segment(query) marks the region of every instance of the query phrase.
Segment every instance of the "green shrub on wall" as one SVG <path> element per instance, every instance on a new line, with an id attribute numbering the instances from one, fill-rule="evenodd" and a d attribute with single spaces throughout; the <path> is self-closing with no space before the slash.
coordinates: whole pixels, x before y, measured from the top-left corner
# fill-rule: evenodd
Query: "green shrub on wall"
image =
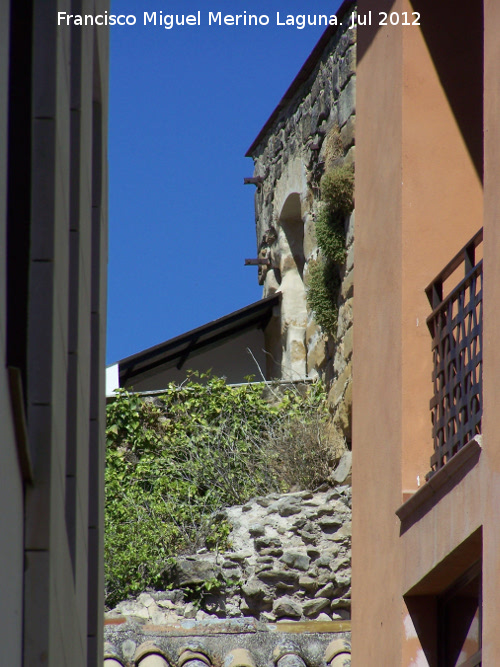
<path id="1" fill-rule="evenodd" d="M 337 300 L 340 283 L 340 267 L 344 261 L 346 252 L 345 243 L 345 219 L 352 211 L 354 207 L 354 168 L 350 165 L 337 167 L 324 175 L 321 182 L 321 200 L 316 219 L 316 233 L 318 244 L 323 256 L 310 270 L 307 298 L 309 306 L 314 313 L 316 321 L 326 333 L 335 334 L 338 314 Z"/>
<path id="2" fill-rule="evenodd" d="M 176 555 L 205 546 L 214 549 L 226 547 L 229 529 L 224 521 L 214 520 L 214 513 L 222 507 L 245 503 L 253 496 L 276 490 L 286 490 L 293 484 L 312 488 L 326 479 L 332 460 L 323 426 L 327 415 L 325 393 L 321 384 L 312 385 L 305 397 L 294 391 L 285 391 L 279 402 L 266 400 L 264 384 L 228 387 L 223 379 L 211 377 L 204 385 L 192 378 L 181 387 L 171 384 L 162 396 L 147 400 L 123 391 L 107 407 L 105 575 L 106 579 L 106 602 L 110 606 L 149 587 L 160 589 L 168 586 L 168 566 Z M 294 429 L 300 428 L 309 438 L 303 436 L 295 442 L 288 442 Z M 286 438 L 288 443 L 284 454 L 283 443 Z"/>
<path id="3" fill-rule="evenodd" d="M 316 216 L 316 234 L 318 246 L 322 251 L 323 255 L 331 261 L 339 264 L 343 262 L 345 257 L 345 241 L 344 220 L 341 218 L 333 218 L 326 204 L 322 202 Z"/>
<path id="4" fill-rule="evenodd" d="M 321 180 L 321 198 L 326 204 L 332 215 L 344 218 L 351 213 L 354 207 L 354 169 L 352 165 L 344 165 L 335 168 L 325 173 Z"/>
<path id="5" fill-rule="evenodd" d="M 335 334 L 338 316 L 337 296 L 340 283 L 340 279 L 336 267 L 331 260 L 320 259 L 311 266 L 309 274 L 307 300 L 309 306 L 314 313 L 315 319 L 318 325 L 322 328 L 325 333 Z"/>

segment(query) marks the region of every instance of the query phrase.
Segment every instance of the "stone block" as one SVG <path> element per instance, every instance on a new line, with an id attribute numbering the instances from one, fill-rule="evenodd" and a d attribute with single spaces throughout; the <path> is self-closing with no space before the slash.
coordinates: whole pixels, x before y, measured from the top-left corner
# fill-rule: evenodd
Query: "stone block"
<path id="1" fill-rule="evenodd" d="M 193 603 L 189 603 L 185 606 L 184 611 L 184 617 L 188 619 L 192 619 L 196 618 L 197 611 L 198 611 L 196 607 Z"/>
<path id="2" fill-rule="evenodd" d="M 332 98 L 333 101 L 337 100 L 340 92 L 339 79 L 339 70 L 338 65 L 334 65 L 332 69 L 330 80 L 331 84 Z"/>
<path id="3" fill-rule="evenodd" d="M 333 383 L 328 395 L 328 401 L 330 409 L 336 406 L 343 397 L 346 386 L 352 377 L 352 365 L 353 364 L 349 363 L 341 374 L 334 383 Z"/>
<path id="4" fill-rule="evenodd" d="M 342 128 L 351 116 L 355 114 L 356 109 L 355 98 L 355 78 L 353 77 L 348 82 L 344 89 L 340 92 L 338 104 L 339 120 L 339 126 Z"/>
<path id="5" fill-rule="evenodd" d="M 338 586 L 341 587 L 350 586 L 351 582 L 351 571 L 350 569 L 348 570 L 344 570 L 336 573 L 335 575 L 335 579 Z"/>
<path id="6" fill-rule="evenodd" d="M 354 291 L 354 273 L 352 270 L 347 273 L 342 282 L 341 287 L 341 296 L 345 299 L 349 299 L 353 297 Z"/>
<path id="7" fill-rule="evenodd" d="M 341 339 L 346 331 L 352 324 L 352 298 L 346 300 L 339 309 L 338 321 L 337 330 L 337 339 Z"/>
<path id="8" fill-rule="evenodd" d="M 335 412 L 333 422 L 334 426 L 343 434 L 347 441 L 351 441 L 351 405 L 344 401 L 339 404 Z"/>
<path id="9" fill-rule="evenodd" d="M 288 567 L 304 571 L 308 570 L 310 563 L 310 559 L 307 555 L 297 552 L 285 551 L 282 557 L 281 556 L 281 561 L 287 565 Z"/>
<path id="10" fill-rule="evenodd" d="M 318 540 L 316 534 L 303 530 L 300 534 L 300 536 L 305 545 L 310 545 L 308 544 L 316 545 Z"/>
<path id="11" fill-rule="evenodd" d="M 273 612 L 277 618 L 287 617 L 288 618 L 300 618 L 302 614 L 302 607 L 298 602 L 291 598 L 287 596 L 283 596 L 275 601 L 273 605 Z"/>
<path id="12" fill-rule="evenodd" d="M 287 585 L 294 585 L 298 583 L 299 575 L 293 571 L 289 571 L 278 569 L 274 569 L 272 570 L 266 571 L 259 573 L 258 578 L 265 583 L 271 585 L 276 585 L 280 583 Z"/>
<path id="13" fill-rule="evenodd" d="M 249 526 L 249 534 L 253 537 L 259 537 L 264 536 L 265 532 L 265 527 L 262 525 L 257 523 Z"/>
<path id="14" fill-rule="evenodd" d="M 319 587 L 317 579 L 308 575 L 304 575 L 299 578 L 298 585 L 303 589 L 309 592 L 314 593 Z"/>
<path id="15" fill-rule="evenodd" d="M 242 562 L 246 560 L 251 557 L 252 553 L 252 551 L 248 549 L 249 550 L 245 549 L 246 550 L 241 550 L 237 552 L 228 553 L 227 558 L 232 561 L 239 562 L 237 563 Z"/>
<path id="16" fill-rule="evenodd" d="M 155 604 L 155 601 L 152 596 L 147 593 L 143 593 L 139 595 L 138 599 L 138 603 L 142 604 L 144 607 L 148 608 Z"/>
<path id="17" fill-rule="evenodd" d="M 315 321 L 312 313 L 310 313 L 308 323 L 306 329 L 305 339 L 307 343 L 308 347 L 315 344 L 315 340 L 323 337 L 320 329 Z"/>
<path id="18" fill-rule="evenodd" d="M 315 344 L 309 347 L 307 353 L 307 372 L 309 376 L 313 373 L 313 371 L 321 369 L 324 365 L 326 360 L 326 347 L 324 339 L 321 338 L 315 342 Z"/>
<path id="19" fill-rule="evenodd" d="M 349 537 L 349 539 L 352 535 L 352 525 L 350 521 L 343 523 L 343 527 L 339 529 L 338 533 L 343 537 Z"/>
<path id="20" fill-rule="evenodd" d="M 280 540 L 276 538 L 270 537 L 266 537 L 262 536 L 255 539 L 255 548 L 259 551 L 266 549 L 278 549 L 282 546 Z"/>
<path id="21" fill-rule="evenodd" d="M 344 159 L 344 164 L 347 166 L 354 165 L 355 163 L 355 146 L 352 146 L 347 153 Z"/>
<path id="22" fill-rule="evenodd" d="M 278 557 L 280 557 L 283 553 L 283 549 L 279 548 L 265 548 L 260 551 L 260 553 L 265 556 Z"/>
<path id="23" fill-rule="evenodd" d="M 328 99 L 325 94 L 325 91 L 321 91 L 318 102 L 319 114 L 318 123 L 324 123 L 328 118 L 330 114 L 331 106 Z"/>
<path id="24" fill-rule="evenodd" d="M 346 451 L 342 457 L 334 473 L 333 478 L 337 483 L 342 484 L 351 479 L 351 475 L 352 469 L 352 451 Z"/>
<path id="25" fill-rule="evenodd" d="M 331 599 L 334 594 L 335 589 L 334 584 L 331 582 L 325 586 L 318 591 L 315 595 L 315 598 L 324 598 Z"/>
<path id="26" fill-rule="evenodd" d="M 310 618 L 318 615 L 322 611 L 330 607 L 330 600 L 327 598 L 316 598 L 316 599 L 305 601 L 302 608 L 304 615 Z"/>
<path id="27" fill-rule="evenodd" d="M 314 103 L 318 97 L 320 93 L 320 82 L 318 77 L 317 77 L 311 87 L 310 94 L 311 103 Z"/>
<path id="28" fill-rule="evenodd" d="M 353 384 L 351 379 L 346 388 L 346 390 L 344 394 L 344 403 L 348 408 L 350 413 L 352 409 L 352 388 Z"/>
<path id="29" fill-rule="evenodd" d="M 343 339 L 343 355 L 345 360 L 347 361 L 351 358 L 353 350 L 353 327 L 351 326 L 346 332 Z M 351 274 L 352 276 L 352 271 Z"/>
<path id="30" fill-rule="evenodd" d="M 342 524 L 341 520 L 337 517 L 322 517 L 318 522 L 323 532 L 332 533 L 337 531 L 337 530 Z"/>
<path id="31" fill-rule="evenodd" d="M 331 564 L 333 570 L 335 571 L 343 569 L 350 568 L 351 564 L 351 562 L 349 558 L 343 557 L 337 557 Z"/>
<path id="32" fill-rule="evenodd" d="M 356 70 L 356 49 L 354 45 L 346 50 L 344 57 L 340 60 L 339 65 L 339 85 L 342 90 L 351 77 L 355 74 Z"/>
<path id="33" fill-rule="evenodd" d="M 176 562 L 173 573 L 174 579 L 177 586 L 182 586 L 197 585 L 215 577 L 219 574 L 220 570 L 215 563 L 215 558 L 212 554 L 209 559 L 204 559 L 192 557 L 179 557 Z"/>
<path id="34" fill-rule="evenodd" d="M 280 516 L 284 517 L 288 517 L 301 512 L 301 508 L 300 504 L 299 499 L 293 496 L 286 496 L 278 502 L 278 511 Z"/>
<path id="35" fill-rule="evenodd" d="M 342 143 L 344 154 L 355 144 L 355 116 L 351 115 L 346 122 L 342 128 L 340 132 L 340 139 Z"/>
<path id="36" fill-rule="evenodd" d="M 317 240 L 316 233 L 315 222 L 311 214 L 305 217 L 304 228 L 304 235 L 303 246 L 304 256 L 308 261 L 311 257 L 317 250 Z"/>

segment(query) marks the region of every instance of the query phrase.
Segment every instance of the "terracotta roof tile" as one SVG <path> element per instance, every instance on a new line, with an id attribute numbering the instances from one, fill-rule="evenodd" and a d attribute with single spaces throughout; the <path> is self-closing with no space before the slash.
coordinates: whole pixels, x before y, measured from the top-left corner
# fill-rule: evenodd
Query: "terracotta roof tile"
<path id="1" fill-rule="evenodd" d="M 226 619 L 216 622 L 190 621 L 188 625 L 156 626 L 142 624 L 131 618 L 127 618 L 123 624 L 106 625 L 105 667 L 212 667 L 216 666 L 233 667 L 342 667 L 350 663 L 350 623 L 346 621 L 325 623 L 309 622 L 265 623 L 250 619 Z"/>

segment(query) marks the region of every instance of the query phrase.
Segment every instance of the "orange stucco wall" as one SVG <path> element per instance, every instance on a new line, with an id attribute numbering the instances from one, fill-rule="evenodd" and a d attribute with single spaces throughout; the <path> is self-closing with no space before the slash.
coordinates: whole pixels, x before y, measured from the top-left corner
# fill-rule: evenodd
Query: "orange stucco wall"
<path id="1" fill-rule="evenodd" d="M 400 663 L 401 647 L 396 643 L 382 642 L 377 638 L 400 626 L 401 608 L 398 599 L 401 559 L 391 545 L 397 540 L 398 520 L 393 511 L 400 502 L 402 484 L 401 477 L 402 399 L 401 387 L 402 343 L 400 333 L 402 310 L 401 274 L 402 242 L 400 225 L 402 205 L 401 181 L 402 167 L 401 137 L 402 133 L 402 48 L 400 30 L 391 28 L 377 30 L 373 28 L 358 29 L 357 112 L 355 260 L 353 403 L 353 494 L 356 519 L 353 524 L 352 571 L 353 665 L 370 665 L 376 657 L 380 664 L 395 665 Z M 361 13 L 369 10 L 360 3 L 357 10 Z M 391 3 L 380 3 L 388 8 Z"/>
<path id="2" fill-rule="evenodd" d="M 415 492 L 428 471 L 432 447 L 429 402 L 431 395 L 431 341 L 425 321 L 431 310 L 423 289 L 481 226 L 483 218 L 482 155 L 482 16 L 477 12 L 472 16 L 466 2 L 418 0 L 359 1 L 360 16 L 372 9 L 374 25 L 379 11 L 420 11 L 422 27 L 376 26 L 358 29 L 355 291 L 354 307 L 353 538 L 353 665 L 361 667 L 368 664 L 409 665 L 418 657 L 419 641 L 407 621 L 408 613 L 402 597 L 421 575 L 436 565 L 441 557 L 435 538 L 441 526 L 418 521 L 403 541 L 395 512 L 403 500 L 403 492 Z M 476 502 L 468 529 L 458 520 L 455 534 L 449 535 L 449 544 L 459 543 L 478 524 L 484 503 Z M 459 488 L 459 497 L 465 500 L 469 489 Z M 413 552 L 405 550 L 405 541 L 412 545 Z"/>

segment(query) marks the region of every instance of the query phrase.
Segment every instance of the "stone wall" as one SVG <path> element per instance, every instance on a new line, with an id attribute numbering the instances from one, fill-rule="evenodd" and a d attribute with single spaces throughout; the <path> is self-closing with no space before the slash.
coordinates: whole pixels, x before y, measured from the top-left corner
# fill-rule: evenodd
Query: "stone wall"
<path id="1" fill-rule="evenodd" d="M 146 591 L 133 600 L 123 601 L 106 614 L 105 653 L 110 665 L 136 665 L 144 651 L 163 656 L 170 665 L 183 665 L 185 651 L 194 651 L 206 666 L 230 664 L 234 652 L 247 654 L 248 661 L 240 664 L 249 667 L 277 666 L 282 655 L 298 667 L 320 667 L 350 664 L 350 596 L 351 488 L 347 484 L 333 488 L 325 486 L 313 493 L 308 491 L 259 497 L 244 505 L 228 508 L 214 518 L 227 520 L 231 527 L 231 549 L 222 553 L 212 553 L 202 549 L 197 554 L 180 556 L 171 571 L 174 589 L 166 591 Z M 225 582 L 221 590 L 211 593 L 213 584 L 217 580 Z M 342 474 L 348 482 L 349 466 L 348 461 Z M 193 600 L 193 591 L 204 591 Z"/>
<path id="2" fill-rule="evenodd" d="M 314 492 L 304 491 L 281 495 L 273 494 L 255 499 L 243 506 L 231 507 L 219 513 L 215 520 L 227 519 L 231 527 L 231 550 L 221 553 L 209 552 L 203 549 L 196 554 L 180 556 L 171 572 L 174 589 L 164 592 L 145 592 L 135 600 L 124 601 L 107 614 L 108 618 L 133 617 L 159 625 L 178 622 L 183 619 L 217 619 L 251 617 L 268 622 L 279 620 L 345 620 L 350 618 L 350 582 L 351 486 L 339 486 Z M 226 582 L 221 591 L 211 593 L 210 588 L 216 580 Z M 203 592 L 196 601 L 192 601 L 192 591 L 197 589 Z"/>
<path id="3" fill-rule="evenodd" d="M 354 213 L 345 221 L 346 241 L 346 259 L 341 271 L 342 282 L 338 297 L 339 313 L 337 331 L 327 337 L 316 324 L 306 302 L 307 283 L 311 262 L 317 260 L 319 254 L 315 232 L 315 216 L 320 196 L 320 179 L 324 172 L 340 164 L 354 164 L 354 156 L 356 31 L 348 28 L 352 5 L 342 20 L 343 25 L 328 30 L 275 111 L 247 153 L 254 161 L 254 180 L 257 185 L 255 207 L 259 258 L 263 262 L 258 269 L 264 297 L 278 291 L 283 292 L 280 316 L 267 328 L 268 376 L 295 379 L 323 375 L 331 385 L 330 399 L 333 422 L 344 438 L 350 443 L 352 325 Z"/>

